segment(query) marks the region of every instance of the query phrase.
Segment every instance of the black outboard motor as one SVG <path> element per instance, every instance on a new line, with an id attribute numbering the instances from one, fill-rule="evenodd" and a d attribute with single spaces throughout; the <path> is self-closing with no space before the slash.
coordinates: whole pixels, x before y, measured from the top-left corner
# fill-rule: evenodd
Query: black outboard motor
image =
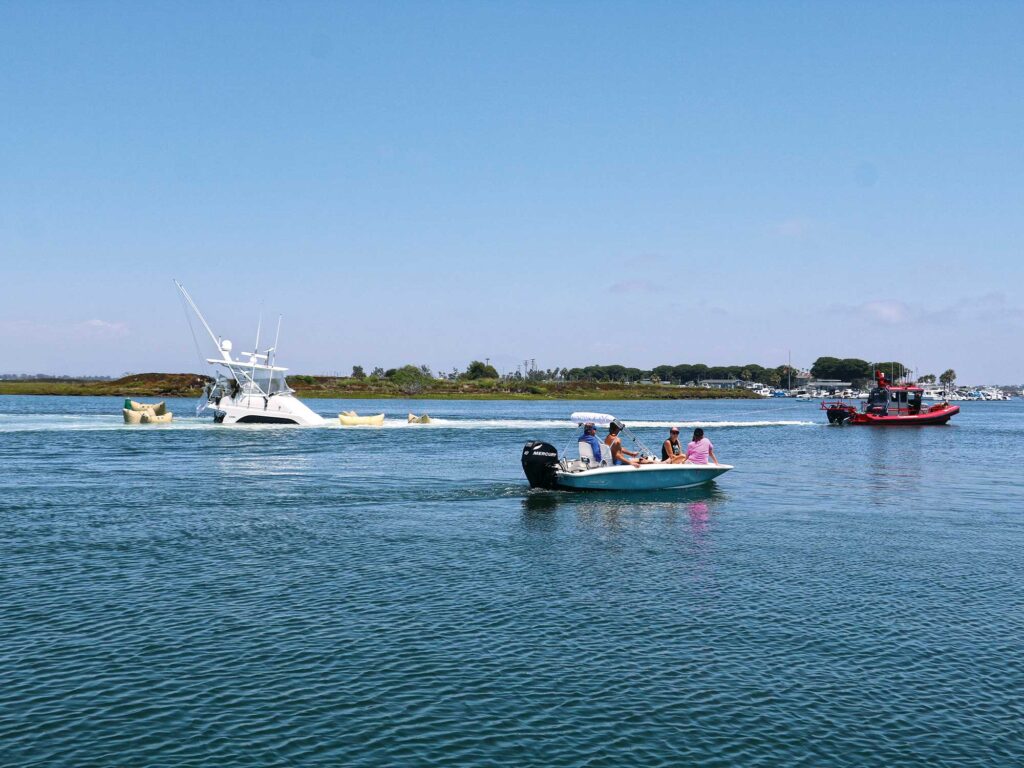
<path id="1" fill-rule="evenodd" d="M 842 408 L 829 408 L 827 411 L 827 417 L 830 424 L 843 426 L 853 415 L 848 409 Z"/>
<path id="2" fill-rule="evenodd" d="M 557 485 L 556 470 L 558 466 L 558 452 L 556 448 L 548 443 L 537 441 L 530 441 L 524 447 L 521 460 L 523 469 L 531 488 L 555 489 Z"/>

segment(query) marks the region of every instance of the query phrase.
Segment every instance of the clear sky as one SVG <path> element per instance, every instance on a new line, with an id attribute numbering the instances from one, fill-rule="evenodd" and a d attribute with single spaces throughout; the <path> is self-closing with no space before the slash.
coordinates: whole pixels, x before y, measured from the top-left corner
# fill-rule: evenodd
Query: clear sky
<path id="1" fill-rule="evenodd" d="M 184 282 L 218 331 L 248 350 L 261 306 L 270 320 L 284 314 L 280 362 L 299 372 L 330 372 L 411 362 L 446 369 L 489 356 L 501 369 L 529 356 L 541 367 L 591 364 L 730 363 L 808 364 L 819 355 L 901 360 L 930 373 L 953 367 L 969 382 L 1022 383 L 1024 315 L 1024 3 L 700 3 L 554 2 L 184 3 L 10 2 L 0 3 L 0 371 L 95 373 L 197 370 L 195 351 L 171 278 Z"/>

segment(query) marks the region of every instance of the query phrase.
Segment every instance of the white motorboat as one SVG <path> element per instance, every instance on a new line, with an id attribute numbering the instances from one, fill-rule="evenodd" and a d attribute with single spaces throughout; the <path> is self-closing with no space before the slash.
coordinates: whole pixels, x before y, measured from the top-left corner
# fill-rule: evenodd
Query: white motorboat
<path id="1" fill-rule="evenodd" d="M 726 464 L 676 464 L 655 461 L 651 452 L 620 422 L 615 422 L 621 425 L 622 433 L 630 438 L 641 448 L 640 457 L 651 461 L 638 466 L 626 465 L 613 466 L 609 450 L 602 443 L 600 456 L 595 456 L 592 446 L 583 440 L 578 442 L 579 457 L 560 456 L 558 450 L 551 444 L 539 441 L 531 441 L 524 446 L 521 459 L 523 468 L 531 487 L 547 489 L 645 491 L 690 488 L 707 483 L 734 467 Z M 570 418 L 579 428 L 588 423 L 598 426 L 608 426 L 615 420 L 613 416 L 605 414 L 573 413 Z"/>
<path id="2" fill-rule="evenodd" d="M 286 368 L 275 365 L 280 329 L 280 317 L 274 346 L 259 353 L 260 322 L 258 326 L 254 351 L 241 353 L 248 359 L 232 359 L 232 341 L 216 336 L 192 298 L 179 282 L 175 282 L 184 299 L 198 318 L 215 345 L 220 356 L 206 359 L 206 363 L 213 367 L 214 381 L 206 386 L 196 410 L 197 415 L 211 410 L 215 422 L 225 424 L 288 424 L 308 426 L 322 426 L 326 421 L 294 396 L 294 391 L 287 384 L 285 376 Z"/>

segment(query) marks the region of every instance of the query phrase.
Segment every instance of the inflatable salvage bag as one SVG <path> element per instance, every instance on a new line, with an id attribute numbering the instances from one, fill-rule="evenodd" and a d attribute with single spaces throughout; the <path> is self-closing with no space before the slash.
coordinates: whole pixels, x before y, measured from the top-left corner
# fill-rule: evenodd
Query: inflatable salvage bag
<path id="1" fill-rule="evenodd" d="M 140 403 L 126 398 L 122 411 L 125 424 L 171 423 L 173 413 L 167 410 L 163 401 L 154 404 Z"/>

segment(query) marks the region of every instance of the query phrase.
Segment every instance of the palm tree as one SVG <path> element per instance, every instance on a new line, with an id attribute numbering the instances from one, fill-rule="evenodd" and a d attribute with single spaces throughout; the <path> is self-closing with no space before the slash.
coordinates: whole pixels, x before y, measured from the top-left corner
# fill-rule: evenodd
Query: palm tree
<path id="1" fill-rule="evenodd" d="M 948 387 L 954 383 L 957 377 L 956 373 L 954 369 L 948 369 L 942 373 L 939 378 L 939 382 Z"/>

